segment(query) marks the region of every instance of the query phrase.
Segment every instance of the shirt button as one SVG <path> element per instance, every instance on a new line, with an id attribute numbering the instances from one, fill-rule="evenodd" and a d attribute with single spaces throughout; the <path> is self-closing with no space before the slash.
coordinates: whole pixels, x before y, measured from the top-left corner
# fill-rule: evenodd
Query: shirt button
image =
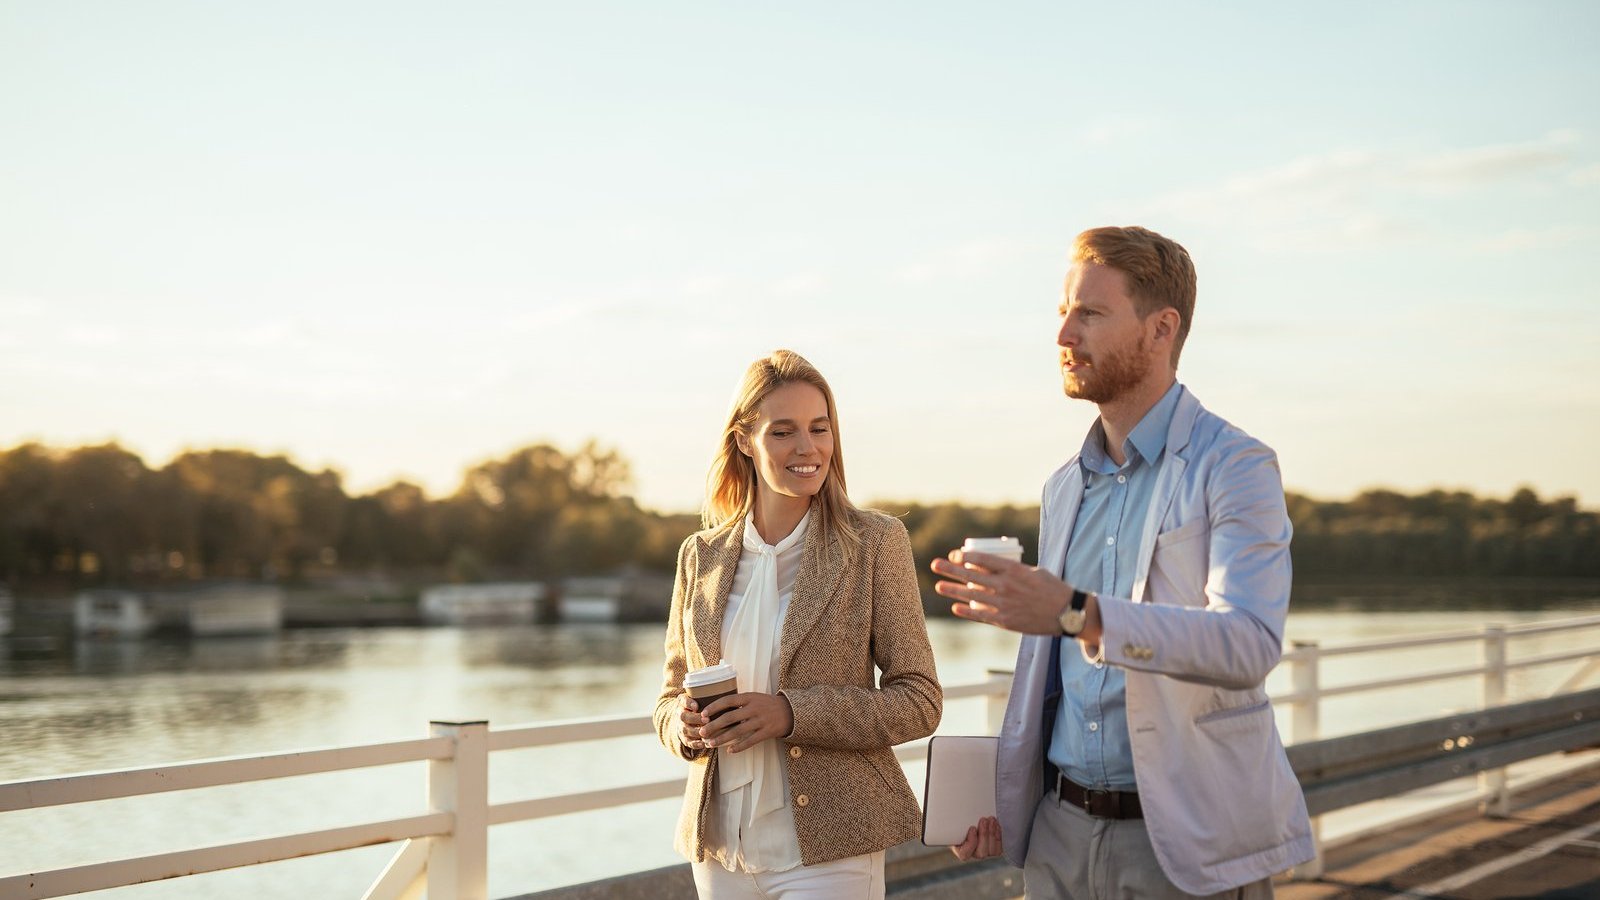
<path id="1" fill-rule="evenodd" d="M 1117 475 L 1117 481 L 1119 484 L 1126 483 L 1127 479 L 1125 475 Z"/>
<path id="2" fill-rule="evenodd" d="M 1099 725 L 1097 722 L 1090 722 L 1088 725 L 1088 730 L 1092 732 L 1098 731 Z"/>
<path id="3" fill-rule="evenodd" d="M 800 794 L 795 798 L 795 802 L 798 807 L 805 807 L 809 805 L 809 797 L 805 794 Z"/>
<path id="4" fill-rule="evenodd" d="M 1101 662 L 1094 663 L 1094 668 L 1098 670 L 1104 668 L 1104 664 L 1105 663 Z"/>
<path id="5" fill-rule="evenodd" d="M 789 756 L 792 758 L 800 758 L 803 754 L 803 750 L 798 746 L 792 746 L 789 751 Z"/>
<path id="6" fill-rule="evenodd" d="M 1113 536 L 1107 538 L 1106 542 L 1108 546 L 1115 545 L 1115 537 Z"/>

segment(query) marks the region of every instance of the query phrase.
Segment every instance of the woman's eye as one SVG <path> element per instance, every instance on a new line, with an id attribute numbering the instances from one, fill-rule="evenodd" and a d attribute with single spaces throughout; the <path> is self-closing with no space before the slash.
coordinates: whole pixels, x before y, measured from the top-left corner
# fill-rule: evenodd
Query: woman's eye
<path id="1" fill-rule="evenodd" d="M 777 430 L 770 432 L 773 437 L 782 438 L 792 435 L 792 432 L 784 430 Z"/>

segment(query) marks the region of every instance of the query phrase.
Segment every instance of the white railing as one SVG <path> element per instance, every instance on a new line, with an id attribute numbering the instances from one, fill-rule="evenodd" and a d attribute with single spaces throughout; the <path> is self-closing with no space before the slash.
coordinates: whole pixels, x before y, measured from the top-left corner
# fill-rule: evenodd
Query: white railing
<path id="1" fill-rule="evenodd" d="M 0 897 L 46 898 L 394 842 L 404 843 L 365 894 L 366 900 L 417 900 L 425 889 L 430 900 L 487 900 L 487 827 L 669 798 L 683 792 L 682 778 L 494 804 L 488 804 L 488 754 L 612 738 L 654 735 L 653 721 L 646 715 L 568 721 L 490 730 L 487 722 L 433 722 L 429 738 L 0 783 L 0 814 L 13 811 L 419 761 L 428 762 L 428 812 L 415 816 L 33 873 L 0 876 Z M 1600 615 L 1553 622 L 1329 646 L 1299 641 L 1284 655 L 1292 680 L 1292 691 L 1270 698 L 1290 708 L 1290 743 L 1320 739 L 1320 703 L 1327 698 L 1452 679 L 1481 677 L 1483 706 L 1503 703 L 1508 671 L 1573 662 L 1581 663 L 1555 692 L 1574 690 L 1600 671 L 1600 641 L 1591 649 L 1512 659 L 1508 651 L 1511 641 L 1539 635 L 1600 629 Z M 1475 642 L 1480 648 L 1481 663 L 1345 685 L 1321 687 L 1321 662 L 1328 658 Z M 946 700 L 985 699 L 989 732 L 998 733 L 1011 681 L 1010 671 L 992 670 L 983 681 L 945 687 Z M 1503 770 L 1483 776 L 1482 801 L 1489 814 L 1505 814 L 1510 794 Z M 926 740 L 895 748 L 903 763 L 926 758 Z M 1298 873 L 1313 875 L 1320 862 Z"/>

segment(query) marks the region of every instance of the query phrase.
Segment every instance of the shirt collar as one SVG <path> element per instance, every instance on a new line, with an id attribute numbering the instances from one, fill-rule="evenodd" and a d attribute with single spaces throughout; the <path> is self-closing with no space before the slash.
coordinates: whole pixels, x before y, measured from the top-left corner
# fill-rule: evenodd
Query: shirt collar
<path id="1" fill-rule="evenodd" d="M 769 550 L 775 553 L 782 553 L 794 548 L 802 543 L 811 517 L 810 511 L 803 517 L 789 535 L 781 539 L 774 545 L 767 545 L 753 522 L 753 509 L 746 514 L 743 538 L 744 549 L 758 553 L 764 550 Z"/>
<path id="2" fill-rule="evenodd" d="M 1175 382 L 1157 403 L 1143 416 L 1123 444 L 1124 458 L 1131 461 L 1136 457 L 1147 464 L 1153 464 L 1165 449 L 1169 430 L 1182 389 L 1181 384 Z M 1101 421 L 1097 418 L 1091 427 L 1080 453 L 1080 464 L 1088 474 L 1109 474 L 1118 469 L 1105 452 L 1105 434 Z"/>

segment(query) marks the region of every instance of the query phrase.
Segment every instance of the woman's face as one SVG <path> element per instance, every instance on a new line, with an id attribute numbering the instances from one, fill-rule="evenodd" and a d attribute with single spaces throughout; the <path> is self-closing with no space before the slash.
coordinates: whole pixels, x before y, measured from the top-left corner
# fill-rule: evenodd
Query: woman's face
<path id="1" fill-rule="evenodd" d="M 828 474 L 834 450 L 833 424 L 829 418 L 825 397 L 818 388 L 803 382 L 793 382 L 773 390 L 761 404 L 750 436 L 736 435 L 740 450 L 752 459 L 759 478 L 759 492 L 769 491 L 794 498 L 810 498 L 819 492 Z"/>

